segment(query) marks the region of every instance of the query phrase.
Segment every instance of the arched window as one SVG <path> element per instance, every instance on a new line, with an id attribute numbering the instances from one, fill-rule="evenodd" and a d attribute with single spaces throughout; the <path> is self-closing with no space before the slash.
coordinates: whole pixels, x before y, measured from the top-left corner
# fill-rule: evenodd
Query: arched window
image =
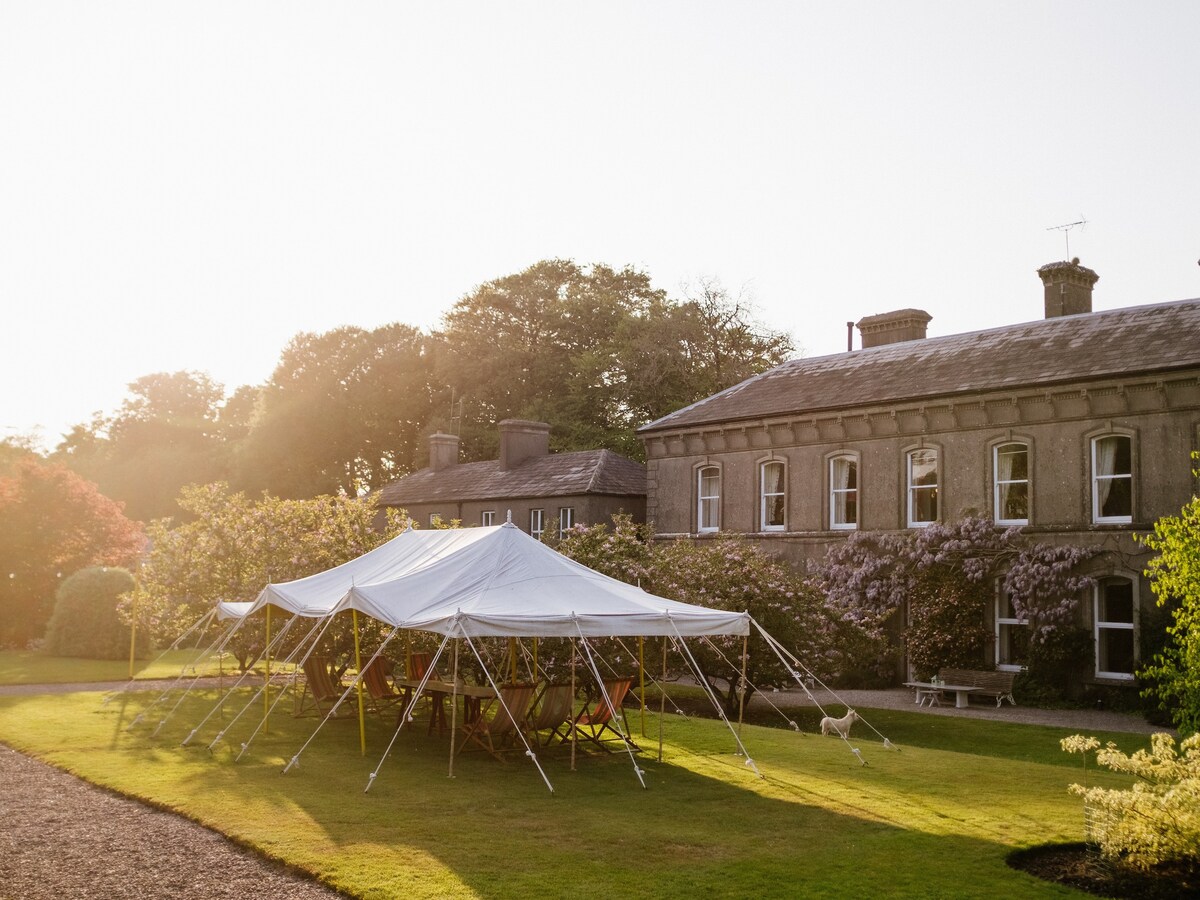
<path id="1" fill-rule="evenodd" d="M 1092 471 L 1093 521 L 1099 524 L 1132 522 L 1132 439 L 1124 435 L 1106 435 L 1092 440 Z"/>
<path id="2" fill-rule="evenodd" d="M 924 448 L 909 452 L 907 456 L 907 523 L 909 527 L 922 527 L 938 521 L 938 450 L 930 448 Z"/>
<path id="3" fill-rule="evenodd" d="M 994 519 L 996 523 L 1008 525 L 1026 525 L 1029 521 L 1030 478 L 1029 473 L 1029 448 L 1025 443 L 1011 442 L 998 445 L 994 448 L 993 470 L 994 474 Z"/>
<path id="4" fill-rule="evenodd" d="M 829 527 L 834 530 L 858 528 L 858 460 L 849 454 L 830 458 L 829 469 Z"/>
<path id="5" fill-rule="evenodd" d="M 773 460 L 762 463 L 760 467 L 760 522 L 763 531 L 781 531 L 785 529 L 786 506 L 786 469 L 783 461 Z"/>
<path id="6" fill-rule="evenodd" d="M 720 503 L 721 475 L 720 468 L 716 466 L 704 466 L 697 471 L 697 532 L 714 532 L 720 529 Z"/>

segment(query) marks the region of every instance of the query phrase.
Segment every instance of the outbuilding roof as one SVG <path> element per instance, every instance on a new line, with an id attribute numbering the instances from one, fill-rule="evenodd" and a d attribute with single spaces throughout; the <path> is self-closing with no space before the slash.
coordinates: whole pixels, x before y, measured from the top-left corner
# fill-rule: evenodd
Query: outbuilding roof
<path id="1" fill-rule="evenodd" d="M 595 450 L 557 453 L 533 457 L 510 469 L 502 469 L 498 460 L 457 464 L 436 471 L 430 468 L 423 469 L 384 487 L 377 493 L 380 506 L 402 506 L 420 503 L 474 501 L 508 498 L 570 496 L 590 494 L 617 496 L 644 496 L 646 492 L 646 470 L 644 465 L 608 450 Z"/>
<path id="2" fill-rule="evenodd" d="M 820 357 L 792 360 L 641 427 L 640 433 L 775 416 L 805 414 L 831 410 L 973 393 L 1052 385 L 1130 374 L 1148 374 L 1200 366 L 1200 298 L 1175 302 L 1060 317 L 956 335 L 927 338 Z"/>

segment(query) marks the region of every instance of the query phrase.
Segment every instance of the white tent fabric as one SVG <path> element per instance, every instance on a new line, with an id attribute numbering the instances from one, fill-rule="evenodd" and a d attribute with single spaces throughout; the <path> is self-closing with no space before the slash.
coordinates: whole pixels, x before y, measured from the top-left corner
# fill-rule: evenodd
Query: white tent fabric
<path id="1" fill-rule="evenodd" d="M 216 615 L 219 620 L 224 621 L 244 618 L 249 612 L 254 603 L 247 601 L 219 601 L 216 610 Z"/>
<path id="2" fill-rule="evenodd" d="M 405 571 L 372 581 L 356 580 L 334 611 L 357 610 L 394 626 L 456 636 L 560 637 L 748 635 L 750 615 L 710 609 L 663 598 L 603 575 L 554 551 L 510 524 L 460 530 L 463 541 L 445 547 Z"/>
<path id="3" fill-rule="evenodd" d="M 262 590 L 247 613 L 252 614 L 270 604 L 302 617 L 319 618 L 328 615 L 356 584 L 374 584 L 395 579 L 453 553 L 481 538 L 476 532 L 495 529 L 452 529 L 420 531 L 409 530 L 364 555 L 331 569 L 294 581 L 269 585 Z"/>

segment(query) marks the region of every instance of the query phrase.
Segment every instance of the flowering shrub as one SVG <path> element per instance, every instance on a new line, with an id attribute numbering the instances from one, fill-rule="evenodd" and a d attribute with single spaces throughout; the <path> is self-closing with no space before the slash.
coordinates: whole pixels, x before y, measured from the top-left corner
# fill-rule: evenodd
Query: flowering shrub
<path id="1" fill-rule="evenodd" d="M 1140 543 L 1159 554 L 1147 565 L 1146 574 L 1151 580 L 1151 588 L 1160 607 L 1173 607 L 1173 620 L 1167 629 L 1169 642 L 1155 657 L 1152 664 L 1138 674 L 1149 683 L 1146 693 L 1169 711 L 1176 726 L 1185 734 L 1200 733 L 1200 497 L 1193 497 L 1178 516 L 1164 517 L 1155 523 L 1154 533 L 1139 537 Z M 1192 453 L 1193 460 L 1200 460 L 1200 454 Z"/>
<path id="2" fill-rule="evenodd" d="M 1073 784 L 1070 792 L 1083 797 L 1085 803 L 1100 814 L 1095 817 L 1094 836 L 1105 856 L 1139 869 L 1146 869 L 1167 864 L 1186 871 L 1200 872 L 1200 734 L 1195 734 L 1181 742 L 1177 752 L 1174 738 L 1160 732 L 1151 737 L 1151 749 L 1127 755 L 1111 743 L 1101 748 L 1097 739 L 1076 735 L 1062 740 L 1061 747 L 1068 752 L 1085 754 L 1095 750 L 1097 764 L 1118 772 L 1134 775 L 1138 780 L 1128 791 Z"/>
<path id="3" fill-rule="evenodd" d="M 818 596 L 791 568 L 738 537 L 727 536 L 711 541 L 649 542 L 649 528 L 635 524 L 627 517 L 617 517 L 611 530 L 606 525 L 577 526 L 557 544 L 558 551 L 612 577 L 641 586 L 652 593 L 680 601 L 731 611 L 748 611 L 752 617 L 818 675 L 826 675 L 836 663 L 830 633 L 833 625 Z M 712 645 L 692 640 L 688 644 L 707 682 L 722 699 L 727 712 L 735 712 L 738 704 L 737 684 L 742 655 L 742 637 L 733 636 L 712 638 Z M 750 633 L 747 678 L 758 689 L 791 684 L 791 676 L 756 631 Z M 647 647 L 647 664 L 661 652 L 661 643 L 655 642 L 654 655 Z"/>
<path id="4" fill-rule="evenodd" d="M 918 530 L 893 533 L 853 532 L 845 542 L 833 546 L 810 573 L 810 581 L 825 597 L 826 606 L 842 622 L 859 630 L 865 654 L 856 664 L 883 674 L 892 671 L 898 650 L 891 636 L 903 630 L 896 617 L 908 601 L 910 620 L 904 629 L 909 654 L 919 674 L 928 675 L 943 666 L 979 665 L 988 635 L 983 625 L 983 606 L 992 599 L 992 581 L 999 578 L 1017 616 L 1028 620 L 1031 645 L 1041 644 L 1074 621 L 1081 591 L 1092 584 L 1092 579 L 1076 573 L 1079 565 L 1095 553 L 1092 549 L 1027 542 L 1019 528 L 998 529 L 988 517 L 968 517 L 953 523 L 937 523 Z"/>

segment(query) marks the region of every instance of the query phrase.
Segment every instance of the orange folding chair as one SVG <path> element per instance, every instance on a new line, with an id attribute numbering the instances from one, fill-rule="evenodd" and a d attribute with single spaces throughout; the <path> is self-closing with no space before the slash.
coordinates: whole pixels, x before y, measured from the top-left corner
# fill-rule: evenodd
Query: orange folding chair
<path id="1" fill-rule="evenodd" d="M 602 738 L 604 731 L 610 731 L 617 738 L 635 750 L 640 749 L 633 741 L 614 727 L 612 721 L 614 712 L 619 714 L 624 700 L 633 682 L 632 677 L 607 680 L 603 683 L 604 692 L 593 700 L 590 707 L 586 706 L 570 725 L 563 740 L 570 740 L 572 732 L 594 743 L 607 751 Z"/>

